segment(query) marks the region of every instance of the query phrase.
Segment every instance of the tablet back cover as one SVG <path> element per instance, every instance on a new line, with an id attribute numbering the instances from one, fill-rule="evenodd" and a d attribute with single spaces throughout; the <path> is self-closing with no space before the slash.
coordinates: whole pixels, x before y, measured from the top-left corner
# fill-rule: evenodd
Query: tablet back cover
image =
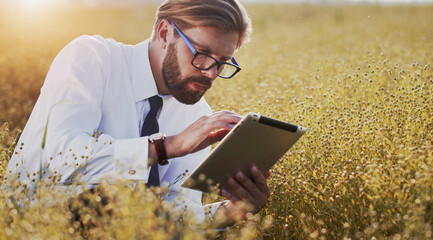
<path id="1" fill-rule="evenodd" d="M 224 188 L 228 178 L 234 175 L 238 170 L 242 170 L 245 174 L 251 178 L 249 168 L 254 165 L 258 167 L 263 174 L 267 172 L 296 142 L 304 133 L 306 129 L 294 125 L 269 118 L 254 113 L 250 113 L 245 116 L 213 150 L 208 156 L 191 174 L 182 185 L 182 186 L 191 188 L 205 192 L 210 192 L 214 186 Z"/>

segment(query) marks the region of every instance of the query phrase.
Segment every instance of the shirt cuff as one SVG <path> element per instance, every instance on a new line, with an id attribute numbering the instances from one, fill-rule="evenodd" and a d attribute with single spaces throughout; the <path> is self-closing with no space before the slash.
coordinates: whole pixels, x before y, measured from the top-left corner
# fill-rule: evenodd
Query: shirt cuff
<path id="1" fill-rule="evenodd" d="M 137 180 L 147 182 L 148 178 L 148 136 L 137 138 L 116 140 L 115 144 L 114 153 L 114 159 L 115 163 L 114 170 L 116 175 L 121 178 L 126 179 L 133 180 Z"/>
<path id="2" fill-rule="evenodd" d="M 204 205 L 207 206 L 211 209 L 208 212 L 209 215 L 213 218 L 214 215 L 218 208 L 225 203 L 229 201 L 227 200 L 226 200 L 219 202 L 215 202 L 210 204 Z"/>

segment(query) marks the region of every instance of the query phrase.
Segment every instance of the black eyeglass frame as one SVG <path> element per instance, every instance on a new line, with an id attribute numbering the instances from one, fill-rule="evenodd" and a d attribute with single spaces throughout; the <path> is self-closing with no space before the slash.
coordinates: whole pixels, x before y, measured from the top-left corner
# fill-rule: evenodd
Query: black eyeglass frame
<path id="1" fill-rule="evenodd" d="M 175 24 L 170 21 L 169 21 L 176 30 L 194 55 L 191 61 L 191 64 L 196 68 L 200 70 L 206 71 L 216 66 L 217 66 L 217 70 L 223 65 L 229 65 L 235 67 L 236 69 L 231 75 L 227 77 L 217 74 L 218 77 L 220 77 L 224 79 L 229 79 L 231 78 L 238 73 L 241 69 L 241 68 L 234 58 L 233 56 L 231 59 L 232 63 L 220 61 L 213 57 L 205 53 L 197 51 L 184 34 L 179 30 Z M 193 63 L 195 59 L 198 55 L 203 55 L 210 58 L 214 60 L 215 62 L 208 67 L 206 68 L 202 68 L 198 67 Z"/>

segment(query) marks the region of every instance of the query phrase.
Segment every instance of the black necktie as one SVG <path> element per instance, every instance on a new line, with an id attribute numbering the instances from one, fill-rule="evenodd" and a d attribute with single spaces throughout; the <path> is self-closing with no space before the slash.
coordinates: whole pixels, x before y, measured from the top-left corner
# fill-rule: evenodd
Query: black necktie
<path id="1" fill-rule="evenodd" d="M 143 123 L 141 134 L 141 136 L 148 136 L 159 132 L 159 126 L 157 120 L 157 114 L 159 110 L 162 106 L 162 101 L 161 97 L 155 95 L 155 96 L 152 97 L 148 99 L 150 104 L 151 109 L 150 110 L 145 119 Z M 150 172 L 147 184 L 146 184 L 148 187 L 153 186 L 159 186 L 160 183 L 159 178 L 158 168 L 158 164 L 152 166 Z"/>

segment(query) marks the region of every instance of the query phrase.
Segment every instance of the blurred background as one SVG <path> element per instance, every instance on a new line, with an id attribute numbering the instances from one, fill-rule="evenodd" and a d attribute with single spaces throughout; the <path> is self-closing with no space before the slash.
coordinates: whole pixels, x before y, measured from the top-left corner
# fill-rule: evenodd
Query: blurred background
<path id="1" fill-rule="evenodd" d="M 157 4 L 163 2 L 162 0 L 18 0 L 14 1 L 6 0 L 0 0 L 0 4 L 17 5 L 29 5 L 27 6 L 46 5 L 76 4 L 85 5 L 99 5 L 112 4 L 119 5 L 142 4 Z M 433 0 L 241 0 L 241 2 L 246 4 L 263 3 L 308 3 L 331 4 L 342 4 L 340 3 L 349 4 L 367 3 L 382 4 L 420 4 L 433 3 Z"/>
<path id="2" fill-rule="evenodd" d="M 309 129 L 307 133 L 274 168 L 269 183 L 274 193 L 268 205 L 259 215 L 270 221 L 243 224 L 250 230 L 241 232 L 251 237 L 234 237 L 230 239 L 430 239 L 433 235 L 433 21 L 433 0 L 303 0 L 242 0 L 253 21 L 254 31 L 250 42 L 234 54 L 242 69 L 236 77 L 227 81 L 218 80 L 205 96 L 214 111 L 225 109 L 243 114 L 250 111 L 298 124 Z M 136 44 L 150 37 L 155 18 L 155 10 L 162 1 L 128 0 L 0 0 L 0 181 L 2 180 L 17 137 L 30 115 L 52 61 L 63 47 L 80 35 L 98 35 L 128 44 Z M 77 229 L 71 228 L 67 216 L 67 206 L 45 212 L 47 217 L 38 216 L 39 209 L 6 206 L 0 190 L 0 239 L 51 239 L 81 239 L 81 235 L 69 235 Z M 143 227 L 129 215 L 120 215 L 123 222 L 112 222 L 94 232 L 122 239 Z M 128 201 L 132 213 L 140 212 L 136 206 Z M 112 209 L 124 209 L 121 203 Z M 61 219 L 48 222 L 44 219 Z"/>

